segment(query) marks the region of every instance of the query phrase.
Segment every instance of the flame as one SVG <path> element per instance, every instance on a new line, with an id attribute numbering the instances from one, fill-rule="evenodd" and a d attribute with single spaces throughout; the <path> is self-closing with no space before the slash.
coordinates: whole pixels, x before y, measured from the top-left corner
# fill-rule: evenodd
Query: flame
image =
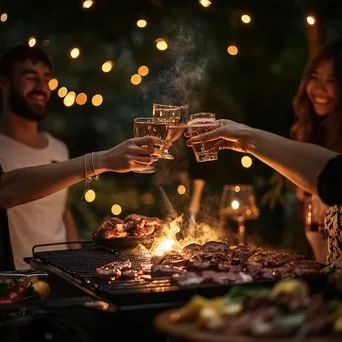
<path id="1" fill-rule="evenodd" d="M 176 242 L 172 239 L 166 239 L 162 241 L 161 241 L 157 247 L 156 246 L 155 254 L 157 255 L 161 255 L 168 251 L 170 251 L 172 250 L 175 243 Z"/>

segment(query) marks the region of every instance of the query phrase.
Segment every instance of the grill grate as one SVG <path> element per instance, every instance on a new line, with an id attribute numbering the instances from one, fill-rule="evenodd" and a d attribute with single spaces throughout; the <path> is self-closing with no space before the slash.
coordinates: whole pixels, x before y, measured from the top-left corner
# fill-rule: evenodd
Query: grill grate
<path id="1" fill-rule="evenodd" d="M 51 265 L 60 270 L 59 276 L 63 277 L 64 273 L 81 282 L 83 286 L 99 295 L 103 298 L 107 299 L 118 305 L 133 305 L 157 303 L 183 303 L 189 299 L 193 294 L 198 294 L 210 297 L 223 295 L 231 288 L 232 284 L 225 284 L 221 285 L 213 284 L 200 285 L 184 288 L 172 284 L 168 278 L 129 280 L 116 280 L 109 284 L 100 279 L 96 274 L 96 268 L 111 262 L 120 262 L 130 260 L 133 268 L 140 268 L 142 263 L 147 263 L 148 259 L 136 255 L 127 251 L 112 251 L 100 246 L 92 245 L 85 248 L 72 250 L 63 250 L 44 252 L 35 252 L 33 259 L 39 263 L 43 263 L 47 268 Z M 326 283 L 321 277 L 316 280 L 318 288 L 323 288 Z M 275 284 L 272 280 L 269 285 Z"/>

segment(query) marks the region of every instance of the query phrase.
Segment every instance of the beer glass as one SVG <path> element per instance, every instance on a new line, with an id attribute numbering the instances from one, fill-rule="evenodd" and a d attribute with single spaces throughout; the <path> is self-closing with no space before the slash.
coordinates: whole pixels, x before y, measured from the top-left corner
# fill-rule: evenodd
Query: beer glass
<path id="1" fill-rule="evenodd" d="M 192 137 L 214 130 L 217 127 L 216 122 L 216 117 L 214 113 L 209 113 L 204 112 L 200 113 L 191 114 L 187 123 L 187 128 L 191 138 Z M 192 145 L 195 156 L 197 162 L 204 162 L 213 161 L 218 159 L 218 152 L 214 150 L 216 142 L 214 140 L 209 142 L 201 143 Z"/>

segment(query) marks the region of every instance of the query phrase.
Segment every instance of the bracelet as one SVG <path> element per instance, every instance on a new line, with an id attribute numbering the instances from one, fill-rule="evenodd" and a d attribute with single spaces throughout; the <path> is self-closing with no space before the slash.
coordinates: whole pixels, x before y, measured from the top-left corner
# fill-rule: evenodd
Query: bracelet
<path id="1" fill-rule="evenodd" d="M 93 179 L 98 180 L 99 178 L 99 176 L 96 172 L 96 170 L 94 164 L 94 156 L 95 152 L 92 152 L 91 157 L 92 166 L 94 174 Z"/>
<path id="2" fill-rule="evenodd" d="M 99 175 L 96 172 L 95 166 L 94 163 L 94 152 L 92 152 L 91 157 L 92 168 L 94 173 L 94 176 L 87 176 L 87 154 L 84 155 L 84 182 L 85 184 L 83 193 L 81 199 L 83 199 L 86 193 L 89 189 L 90 187 L 90 183 L 91 183 L 93 179 L 97 180 L 99 179 Z"/>

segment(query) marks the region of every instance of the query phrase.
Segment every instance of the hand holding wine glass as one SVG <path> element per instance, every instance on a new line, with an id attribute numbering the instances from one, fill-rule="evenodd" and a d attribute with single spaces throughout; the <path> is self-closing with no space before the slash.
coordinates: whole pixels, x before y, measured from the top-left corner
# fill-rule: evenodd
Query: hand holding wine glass
<path id="1" fill-rule="evenodd" d="M 151 136 L 156 137 L 164 141 L 165 141 L 168 133 L 169 125 L 167 121 L 156 120 L 153 118 L 135 118 L 134 121 L 134 137 L 142 137 Z M 153 165 L 150 165 L 145 168 L 141 170 L 137 170 L 133 172 L 140 173 L 153 173 L 156 171 Z M 155 150 L 155 154 L 158 154 L 159 151 Z M 156 149 L 160 149 L 160 146 L 157 146 Z"/>

